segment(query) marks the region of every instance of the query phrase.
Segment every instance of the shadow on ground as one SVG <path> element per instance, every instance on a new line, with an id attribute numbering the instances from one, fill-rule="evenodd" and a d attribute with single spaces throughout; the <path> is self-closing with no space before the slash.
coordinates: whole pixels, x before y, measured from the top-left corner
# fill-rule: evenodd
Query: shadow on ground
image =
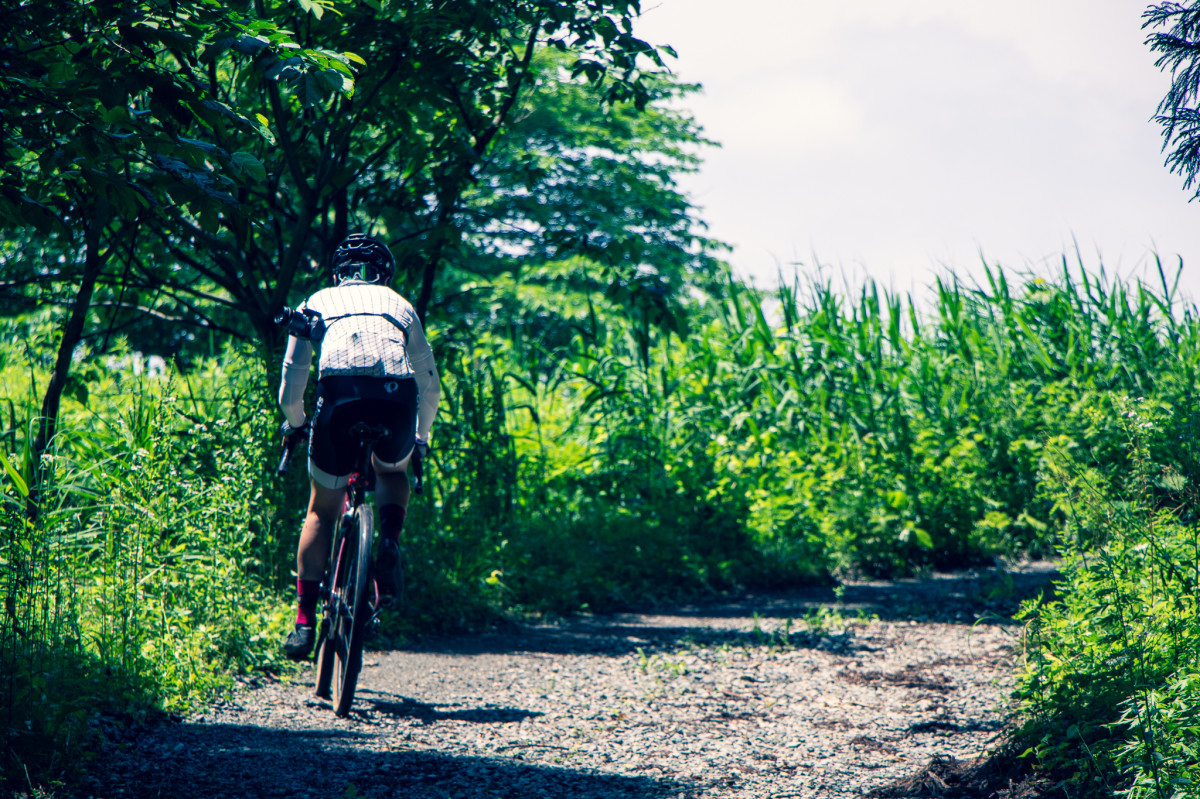
<path id="1" fill-rule="evenodd" d="M 348 731 L 279 731 L 250 726 L 184 724 L 170 738 L 169 750 L 110 753 L 105 777 L 83 786 L 81 796 L 239 799 L 243 797 L 377 797 L 491 799 L 499 795 L 529 797 L 571 797 L 575 799 L 615 799 L 691 795 L 690 788 L 672 781 L 574 771 L 568 762 L 555 768 L 490 758 L 448 755 L 430 751 L 377 751 L 364 748 L 376 736 Z"/>
<path id="2" fill-rule="evenodd" d="M 848 617 L 859 613 L 887 621 L 906 621 L 911 620 L 969 624 L 985 623 L 1008 623 L 1023 601 L 1051 591 L 1053 582 L 1059 575 L 1055 563 L 1037 562 L 1015 569 L 991 569 L 965 572 L 939 573 L 917 579 L 848 582 L 837 588 L 814 588 L 783 592 L 753 593 L 732 601 L 697 605 L 673 611 L 674 615 L 714 618 L 758 615 L 764 617 L 801 618 L 821 607 L 834 608 Z"/>
<path id="3" fill-rule="evenodd" d="M 509 625 L 484 634 L 423 641 L 410 651 L 463 654 L 509 654 L 519 652 L 550 654 L 601 654 L 613 656 L 689 646 L 734 647 L 772 645 L 825 650 L 847 655 L 873 648 L 855 637 L 853 627 L 840 627 L 833 619 L 875 618 L 884 621 L 915 621 L 973 625 L 1008 624 L 1024 600 L 1050 594 L 1058 574 L 1053 563 L 1041 562 L 1015 570 L 997 570 L 935 575 L 922 579 L 849 583 L 839 589 L 817 588 L 755 593 L 675 607 L 670 610 L 573 616 L 553 623 Z"/>
<path id="4" fill-rule="evenodd" d="M 415 720 L 425 725 L 430 725 L 442 721 L 461 721 L 484 724 L 509 723 L 518 723 L 525 720 L 540 717 L 543 713 L 521 709 L 492 707 L 444 710 L 445 705 L 425 703 L 406 697 L 396 697 L 390 694 L 361 688 L 355 696 L 360 704 L 366 702 L 371 704 L 371 709 L 377 712 L 394 718 Z"/>

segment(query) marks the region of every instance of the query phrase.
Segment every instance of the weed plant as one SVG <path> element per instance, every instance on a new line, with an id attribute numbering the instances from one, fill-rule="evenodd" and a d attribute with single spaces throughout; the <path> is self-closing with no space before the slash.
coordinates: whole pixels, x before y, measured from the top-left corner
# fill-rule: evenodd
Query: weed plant
<path id="1" fill-rule="evenodd" d="M 1063 578 L 1054 601 L 1027 603 L 1022 614 L 1029 620 L 1024 668 L 1016 695 L 1022 701 L 1023 725 L 1016 739 L 1043 769 L 1060 777 L 1073 796 L 1200 797 L 1200 752 L 1195 744 L 1200 727 L 1196 690 L 1200 682 L 1200 618 L 1195 595 L 1200 578 L 1200 531 L 1195 474 L 1180 471 L 1191 466 L 1190 432 L 1195 426 L 1193 406 L 1174 407 L 1147 399 L 1115 399 L 1107 415 L 1120 420 L 1127 436 L 1127 470 L 1110 478 L 1080 461 L 1077 453 L 1063 452 L 1049 463 L 1043 485 L 1068 522 L 1062 539 Z M 1181 456 L 1164 463 L 1151 455 L 1166 456 L 1173 448 Z"/>
<path id="2" fill-rule="evenodd" d="M 427 497 L 412 497 L 404 540 L 407 567 L 406 612 L 396 619 L 391 631 L 409 635 L 437 631 L 469 629 L 495 620 L 507 601 L 503 579 L 509 539 L 517 535 L 519 513 L 516 457 L 508 427 L 502 386 L 485 358 L 477 358 L 449 348 L 442 355 L 443 392 L 431 460 L 427 468 Z"/>
<path id="3" fill-rule="evenodd" d="M 548 273 L 495 286 L 490 301 L 507 312 L 473 320 L 466 332 L 447 323 L 441 344 L 461 353 L 449 373 L 447 411 L 438 422 L 442 517 L 425 517 L 412 530 L 434 529 L 448 541 L 477 540 L 470 580 L 499 605 L 548 610 L 599 609 L 697 591 L 826 580 L 837 574 L 895 575 L 992 563 L 998 555 L 1053 555 L 1060 519 L 1038 481 L 1049 457 L 1060 450 L 1087 452 L 1089 467 L 1106 476 L 1120 472 L 1125 458 L 1121 426 L 1101 412 L 1114 396 L 1146 396 L 1174 407 L 1193 391 L 1198 332 L 1191 312 L 1179 313 L 1165 274 L 1159 291 L 1064 265 L 1058 281 L 985 270 L 983 285 L 967 285 L 950 275 L 939 282 L 929 310 L 868 284 L 853 295 L 816 280 L 764 294 L 731 280 L 725 294 L 693 306 L 686 337 L 612 305 L 602 286 L 570 284 L 547 293 Z M 486 504 L 490 539 L 461 529 L 457 506 L 475 510 Z M 480 447 L 495 455 L 458 467 L 453 462 Z M 462 388 L 480 398 L 465 404 L 453 399 Z"/>
<path id="4" fill-rule="evenodd" d="M 1054 542 L 1052 506 L 1038 491 L 1038 474 L 1050 449 L 1086 446 L 1096 468 L 1110 474 L 1124 463 L 1119 425 L 1089 412 L 1112 395 L 1159 397 L 1173 404 L 1194 385 L 1195 319 L 1171 313 L 1172 296 L 1164 278 L 1162 291 L 1074 272 L 1065 264 L 1059 282 L 1029 277 L 1016 289 L 1002 270 L 987 270 L 983 286 L 967 286 L 952 277 L 939 281 L 931 312 L 919 313 L 914 304 L 867 284 L 854 298 L 825 283 L 781 287 L 774 298 L 778 320 L 768 321 L 762 297 L 736 284 L 675 363 L 684 395 L 677 400 L 709 435 L 719 494 L 750 501 L 749 532 L 757 550 L 771 555 L 760 578 L 790 579 L 820 569 L 883 575 L 980 564 L 1005 553 L 1050 554 Z"/>

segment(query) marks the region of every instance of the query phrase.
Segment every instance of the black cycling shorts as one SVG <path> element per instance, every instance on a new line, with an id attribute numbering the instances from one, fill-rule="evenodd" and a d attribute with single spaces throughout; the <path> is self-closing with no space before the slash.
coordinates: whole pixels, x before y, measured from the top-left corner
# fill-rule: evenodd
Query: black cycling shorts
<path id="1" fill-rule="evenodd" d="M 416 381 L 411 378 L 382 378 L 363 376 L 331 376 L 322 379 L 317 383 L 316 405 L 312 420 L 309 444 L 309 460 L 324 474 L 337 479 L 338 485 L 325 487 L 336 488 L 346 484 L 344 479 L 354 470 L 359 443 L 348 432 L 356 422 L 383 425 L 390 431 L 390 435 L 374 444 L 373 451 L 378 461 L 385 464 L 398 464 L 410 454 L 415 444 L 418 391 Z"/>

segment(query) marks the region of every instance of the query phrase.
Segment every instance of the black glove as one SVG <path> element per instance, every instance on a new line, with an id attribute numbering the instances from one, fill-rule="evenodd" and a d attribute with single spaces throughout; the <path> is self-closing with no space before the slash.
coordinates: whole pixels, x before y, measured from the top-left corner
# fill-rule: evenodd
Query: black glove
<path id="1" fill-rule="evenodd" d="M 414 446 L 416 457 L 421 460 L 425 460 L 427 458 L 429 450 L 429 446 L 427 442 L 418 437 L 416 437 Z"/>
<path id="2" fill-rule="evenodd" d="M 283 441 L 284 448 L 290 450 L 303 440 L 308 438 L 310 430 L 310 426 L 307 420 L 300 428 L 292 427 L 285 419 L 282 425 L 280 431 Z"/>

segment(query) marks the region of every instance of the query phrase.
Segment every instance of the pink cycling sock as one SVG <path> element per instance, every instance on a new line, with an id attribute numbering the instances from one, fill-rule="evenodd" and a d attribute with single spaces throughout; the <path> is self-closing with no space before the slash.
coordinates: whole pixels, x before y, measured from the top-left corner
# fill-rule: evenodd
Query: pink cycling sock
<path id="1" fill-rule="evenodd" d="M 383 539 L 398 543 L 399 538 L 406 515 L 406 508 L 397 504 L 385 504 L 380 507 L 380 534 Z"/>
<path id="2" fill-rule="evenodd" d="M 319 597 L 320 580 L 305 580 L 297 579 L 298 609 L 295 623 L 304 626 L 315 626 L 316 620 L 316 608 Z"/>

